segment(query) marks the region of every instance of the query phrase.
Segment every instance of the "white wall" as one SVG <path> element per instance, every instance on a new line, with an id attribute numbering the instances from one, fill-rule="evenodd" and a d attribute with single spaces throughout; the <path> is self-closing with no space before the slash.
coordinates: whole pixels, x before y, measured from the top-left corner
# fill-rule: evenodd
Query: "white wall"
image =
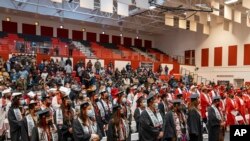
<path id="1" fill-rule="evenodd" d="M 92 32 L 97 33 L 97 41 L 99 41 L 99 34 L 101 34 L 103 30 L 101 24 L 100 27 L 85 25 L 81 22 L 80 21 L 78 22 L 71 23 L 64 21 L 66 22 L 61 22 L 55 18 L 53 19 L 52 19 L 49 17 L 43 17 L 41 16 L 37 18 L 33 17 L 29 17 L 22 15 L 4 14 L 0 13 L 0 31 L 2 31 L 2 20 L 6 20 L 6 17 L 10 17 L 11 19 L 11 21 L 19 23 L 18 24 L 18 33 L 22 33 L 22 23 L 33 24 L 37 21 L 39 22 L 39 26 L 36 27 L 36 31 L 37 35 L 41 35 L 40 32 L 40 26 L 48 26 L 53 27 L 54 31 L 53 32 L 55 38 L 57 35 L 57 28 L 59 28 L 61 24 L 62 25 L 63 25 L 65 29 L 69 29 L 69 38 L 72 38 L 72 30 L 76 30 L 81 31 L 83 27 L 84 28 L 87 30 L 85 31 L 83 37 L 85 41 L 86 39 L 86 33 L 87 32 Z M 105 34 L 108 34 L 109 36 L 111 42 L 112 40 L 112 35 L 120 36 L 120 30 L 113 30 L 105 29 Z M 136 33 L 131 33 L 124 31 L 123 32 L 123 36 L 126 37 L 131 37 L 132 39 L 132 45 L 134 45 L 134 40 L 136 37 Z M 140 34 L 140 39 L 142 39 L 144 45 L 144 40 L 151 40 L 152 42 L 152 47 L 154 47 L 154 40 L 153 36 L 141 35 Z M 121 39 L 122 43 L 123 43 L 123 38 Z"/>
<path id="2" fill-rule="evenodd" d="M 173 64 L 169 64 L 163 63 L 161 65 L 163 69 L 162 74 L 165 74 L 165 70 L 164 69 L 166 65 L 168 66 L 169 70 L 168 71 L 168 75 L 173 68 Z"/>
<path id="3" fill-rule="evenodd" d="M 114 64 L 115 68 L 118 68 L 118 70 L 122 70 L 124 67 L 126 70 L 126 66 L 129 62 L 131 65 L 131 61 L 120 61 L 116 60 L 118 61 L 114 61 Z"/>
<path id="4" fill-rule="evenodd" d="M 250 73 L 250 66 L 243 66 L 244 48 L 244 44 L 250 43 L 250 28 L 246 27 L 245 22 L 246 21 L 242 21 L 242 24 L 234 23 L 232 25 L 230 31 L 225 31 L 223 28 L 223 24 L 218 24 L 214 26 L 210 29 L 210 35 L 205 35 L 201 33 L 202 29 L 201 25 L 198 26 L 198 32 L 194 32 L 183 30 L 178 29 L 173 31 L 169 31 L 166 35 L 155 38 L 156 47 L 167 53 L 171 55 L 177 55 L 184 56 L 184 50 L 190 50 L 194 49 L 196 54 L 195 53 L 196 59 L 196 66 L 199 67 L 198 74 L 203 76 L 210 80 L 215 80 L 213 81 L 222 80 L 229 80 L 232 84 L 234 79 L 242 78 L 246 81 L 250 81 L 250 75 L 246 75 Z M 235 45 L 239 46 L 238 47 L 237 54 L 237 66 L 232 67 L 228 66 L 228 46 Z M 222 67 L 214 67 L 214 47 L 223 47 L 223 52 Z M 209 48 L 209 67 L 201 67 L 201 48 Z M 233 77 L 217 77 L 217 75 L 233 75 Z"/>

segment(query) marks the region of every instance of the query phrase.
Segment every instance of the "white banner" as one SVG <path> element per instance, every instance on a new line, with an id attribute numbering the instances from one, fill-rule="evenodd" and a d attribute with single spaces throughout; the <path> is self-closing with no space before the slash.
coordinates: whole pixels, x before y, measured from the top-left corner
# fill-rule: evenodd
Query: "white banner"
<path id="1" fill-rule="evenodd" d="M 136 0 L 136 7 L 138 7 L 144 9 L 149 9 L 149 0 Z"/>
<path id="2" fill-rule="evenodd" d="M 100 10 L 103 12 L 113 13 L 113 0 L 100 0 L 100 6 L 101 6 Z"/>
<path id="3" fill-rule="evenodd" d="M 93 11 L 94 7 L 94 0 L 80 0 L 80 7 L 90 9 L 92 9 Z"/>
<path id="4" fill-rule="evenodd" d="M 120 15 L 125 16 L 129 16 L 129 6 L 126 4 L 118 2 L 117 5 L 118 3 L 117 8 L 117 14 Z"/>
<path id="5" fill-rule="evenodd" d="M 53 2 L 62 3 L 62 0 L 50 0 Z"/>
<path id="6" fill-rule="evenodd" d="M 119 4 L 120 3 L 127 4 L 128 5 L 132 5 L 132 0 L 117 0 Z"/>

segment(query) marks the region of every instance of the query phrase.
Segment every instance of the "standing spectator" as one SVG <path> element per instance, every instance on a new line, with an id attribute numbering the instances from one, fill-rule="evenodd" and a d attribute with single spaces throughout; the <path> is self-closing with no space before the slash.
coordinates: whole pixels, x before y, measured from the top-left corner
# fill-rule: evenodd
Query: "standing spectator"
<path id="1" fill-rule="evenodd" d="M 71 74 L 73 70 L 72 71 L 72 67 L 68 64 L 65 66 L 65 70 L 66 74 Z"/>
<path id="2" fill-rule="evenodd" d="M 54 50 L 55 55 L 58 56 L 59 56 L 59 49 L 57 45 L 56 48 Z"/>
<path id="3" fill-rule="evenodd" d="M 127 63 L 126 68 L 127 71 L 131 71 L 131 67 L 130 63 Z"/>
<path id="4" fill-rule="evenodd" d="M 167 65 L 165 65 L 164 72 L 165 70 L 165 75 L 169 75 L 168 74 L 169 69 Z"/>
<path id="5" fill-rule="evenodd" d="M 101 64 L 98 58 L 97 61 L 96 60 L 94 67 L 95 65 L 96 74 L 100 74 L 99 73 L 101 67 Z"/>
<path id="6" fill-rule="evenodd" d="M 87 70 L 90 71 L 92 70 L 92 67 L 93 65 L 90 59 L 87 64 Z"/>
<path id="7" fill-rule="evenodd" d="M 65 63 L 65 65 L 70 64 L 68 65 L 72 66 L 72 62 L 69 56 Z"/>

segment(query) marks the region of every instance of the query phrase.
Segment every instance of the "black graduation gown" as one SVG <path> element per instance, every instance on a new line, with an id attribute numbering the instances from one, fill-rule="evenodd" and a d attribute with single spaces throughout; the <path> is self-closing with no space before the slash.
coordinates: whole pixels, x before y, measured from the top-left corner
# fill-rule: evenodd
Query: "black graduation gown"
<path id="1" fill-rule="evenodd" d="M 134 112 L 134 120 L 135 118 L 137 132 L 139 132 L 139 124 L 140 116 L 140 112 L 139 108 L 136 108 Z"/>
<path id="2" fill-rule="evenodd" d="M 14 112 L 14 108 L 12 107 L 11 106 L 8 112 L 8 118 L 10 129 L 10 131 L 11 141 L 20 141 L 21 139 L 22 132 L 24 135 L 25 133 L 23 129 L 22 131 L 23 124 L 23 120 L 19 121 L 16 118 Z"/>
<path id="3" fill-rule="evenodd" d="M 114 122 L 113 124 L 112 120 L 110 120 L 108 126 L 107 137 L 107 141 L 119 141 L 119 136 L 117 135 L 117 131 L 116 133 Z M 130 135 L 125 141 L 130 141 L 131 137 Z"/>
<path id="4" fill-rule="evenodd" d="M 177 137 L 176 128 L 176 127 L 173 116 L 173 112 L 171 111 L 169 111 L 166 115 L 165 125 L 164 138 L 165 139 L 175 138 Z"/>
<path id="5" fill-rule="evenodd" d="M 203 128 L 200 114 L 198 113 L 196 109 L 192 108 L 191 108 L 188 113 L 188 118 L 187 120 L 190 138 L 191 141 L 202 141 L 203 139 L 202 132 L 203 134 Z"/>
<path id="6" fill-rule="evenodd" d="M 94 107 L 96 121 L 100 129 L 102 136 L 106 135 L 104 133 L 104 128 L 103 127 L 105 123 L 105 118 L 104 120 L 101 116 L 99 107 L 97 105 L 93 105 L 93 109 Z"/>
<path id="7" fill-rule="evenodd" d="M 28 123 L 26 117 L 24 117 L 23 121 L 22 132 L 23 130 L 22 135 L 22 141 L 30 141 L 30 138 L 28 134 Z"/>
<path id="8" fill-rule="evenodd" d="M 74 119 L 73 122 L 73 127 L 72 125 L 73 129 L 73 136 L 75 141 L 89 141 L 90 137 L 91 139 L 91 134 L 88 134 L 84 133 L 83 128 L 82 130 L 82 126 L 78 119 Z M 101 141 L 102 137 L 102 134 L 98 125 L 97 126 L 97 133 L 99 136 Z"/>
<path id="9" fill-rule="evenodd" d="M 154 127 L 149 115 L 148 114 L 146 110 L 144 110 L 141 114 L 139 122 L 140 127 L 139 128 L 139 132 L 140 140 L 143 141 L 158 141 L 157 137 L 159 136 L 160 131 L 162 131 L 162 129 L 160 128 Z"/>
<path id="10" fill-rule="evenodd" d="M 32 132 L 31 141 L 39 141 L 42 139 L 39 139 L 38 127 L 34 127 L 32 130 Z M 59 138 L 58 141 L 60 141 Z M 52 141 L 52 137 L 51 140 Z"/>
<path id="11" fill-rule="evenodd" d="M 208 110 L 208 134 L 209 132 L 208 140 L 211 141 L 219 141 L 220 127 L 220 120 L 216 118 L 215 110 L 211 107 Z"/>

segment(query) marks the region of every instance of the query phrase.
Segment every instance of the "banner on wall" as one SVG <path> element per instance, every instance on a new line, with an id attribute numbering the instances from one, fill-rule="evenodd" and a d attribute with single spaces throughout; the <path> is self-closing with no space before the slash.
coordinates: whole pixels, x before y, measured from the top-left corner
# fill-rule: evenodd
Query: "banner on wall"
<path id="1" fill-rule="evenodd" d="M 217 83 L 217 85 L 222 85 L 227 86 L 231 83 L 230 82 L 229 80 L 218 80 Z"/>

